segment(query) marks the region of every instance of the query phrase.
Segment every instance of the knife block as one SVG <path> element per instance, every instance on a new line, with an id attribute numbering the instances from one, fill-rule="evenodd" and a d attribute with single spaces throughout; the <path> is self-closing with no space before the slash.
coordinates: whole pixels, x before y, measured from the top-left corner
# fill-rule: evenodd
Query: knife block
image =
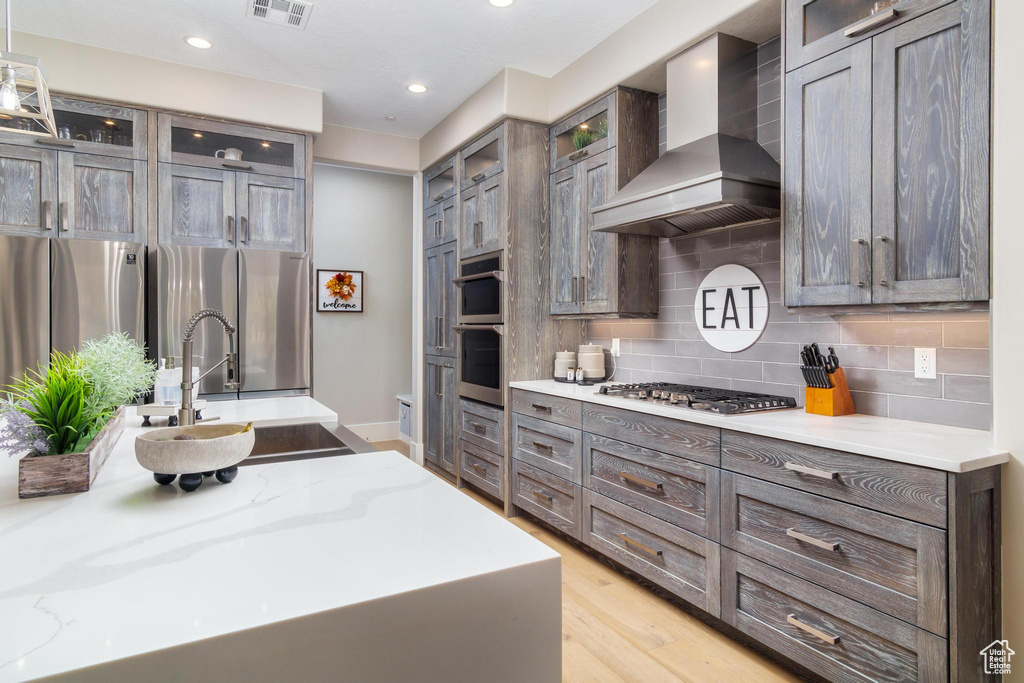
<path id="1" fill-rule="evenodd" d="M 841 366 L 830 376 L 834 386 L 828 389 L 812 387 L 805 387 L 805 409 L 807 413 L 829 416 L 833 417 L 852 414 L 856 412 L 845 375 L 844 370 Z"/>

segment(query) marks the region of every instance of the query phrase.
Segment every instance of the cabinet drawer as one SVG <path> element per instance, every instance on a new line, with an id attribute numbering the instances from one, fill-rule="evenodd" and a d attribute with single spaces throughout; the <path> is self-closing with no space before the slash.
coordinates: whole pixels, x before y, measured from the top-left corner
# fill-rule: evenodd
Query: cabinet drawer
<path id="1" fill-rule="evenodd" d="M 460 400 L 460 439 L 472 443 L 500 455 L 504 455 L 504 413 L 501 409 L 466 400 Z"/>
<path id="2" fill-rule="evenodd" d="M 636 509 L 702 536 L 717 541 L 719 536 L 719 469 L 667 454 L 600 436 L 585 433 L 583 443 L 583 486 Z"/>
<path id="3" fill-rule="evenodd" d="M 462 439 L 460 443 L 461 455 L 460 466 L 462 479 L 474 485 L 500 499 L 504 499 L 503 457 Z"/>
<path id="4" fill-rule="evenodd" d="M 722 472 L 722 542 L 729 547 L 821 585 L 898 618 L 943 636 L 947 634 L 947 539 L 944 531 L 884 514 L 728 472 Z"/>
<path id="5" fill-rule="evenodd" d="M 513 389 L 513 408 L 514 412 L 539 418 L 551 422 L 578 429 L 582 428 L 582 405 L 579 401 L 518 389 Z"/>
<path id="6" fill-rule="evenodd" d="M 722 548 L 722 620 L 831 681 L 910 681 L 935 682 L 947 680 L 947 640 L 743 555 Z"/>
<path id="7" fill-rule="evenodd" d="M 581 505 L 581 487 L 521 461 L 513 461 L 513 474 L 512 483 L 515 504 L 556 528 L 579 540 Z"/>
<path id="8" fill-rule="evenodd" d="M 717 617 L 720 613 L 720 548 L 718 544 L 681 529 L 589 490 L 583 488 L 583 516 L 581 540 L 591 546 L 682 598 Z"/>
<path id="9" fill-rule="evenodd" d="M 601 405 L 586 403 L 583 407 L 583 428 L 586 432 L 597 434 L 718 467 L 720 460 L 720 429 L 648 414 Z"/>
<path id="10" fill-rule="evenodd" d="M 578 484 L 581 480 L 581 463 L 582 435 L 580 431 L 527 416 L 516 414 L 513 418 L 513 438 L 514 458 Z"/>
<path id="11" fill-rule="evenodd" d="M 947 484 L 944 472 L 817 447 L 725 430 L 722 443 L 722 468 L 910 519 L 941 528 L 947 527 Z"/>

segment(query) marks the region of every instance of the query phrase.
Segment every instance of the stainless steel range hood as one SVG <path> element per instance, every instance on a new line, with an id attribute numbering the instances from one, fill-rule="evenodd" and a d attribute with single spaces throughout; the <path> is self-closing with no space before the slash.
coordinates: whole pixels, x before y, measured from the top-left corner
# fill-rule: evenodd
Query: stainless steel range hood
<path id="1" fill-rule="evenodd" d="M 667 152 L 593 212 L 593 231 L 672 237 L 703 230 L 777 218 L 780 213 L 780 171 L 778 163 L 756 142 L 757 120 L 757 80 L 756 45 L 719 32 L 667 62 Z"/>

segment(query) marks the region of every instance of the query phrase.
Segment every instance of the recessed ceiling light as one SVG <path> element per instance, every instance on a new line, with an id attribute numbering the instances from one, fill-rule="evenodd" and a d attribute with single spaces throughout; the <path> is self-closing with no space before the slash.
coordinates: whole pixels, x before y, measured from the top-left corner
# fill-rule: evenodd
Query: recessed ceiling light
<path id="1" fill-rule="evenodd" d="M 261 142 L 261 146 L 264 148 L 268 148 L 271 146 L 269 142 L 263 141 L 265 142 Z"/>
<path id="2" fill-rule="evenodd" d="M 201 138 L 203 137 L 202 133 L 198 131 L 194 131 L 192 135 L 196 138 Z"/>
<path id="3" fill-rule="evenodd" d="M 396 120 L 396 117 L 393 115 L 387 115 L 383 118 L 388 121 L 392 121 L 392 122 Z"/>
<path id="4" fill-rule="evenodd" d="M 185 42 L 191 46 L 196 48 L 203 49 L 208 49 L 212 47 L 212 43 L 208 40 L 200 37 L 194 36 L 190 36 L 185 38 Z"/>
<path id="5" fill-rule="evenodd" d="M 492 5 L 496 7 L 507 7 L 513 4 L 515 0 L 489 0 Z"/>
<path id="6" fill-rule="evenodd" d="M 407 86 L 407 88 L 410 92 L 417 93 L 424 93 L 427 91 L 427 87 L 425 85 L 414 83 Z"/>

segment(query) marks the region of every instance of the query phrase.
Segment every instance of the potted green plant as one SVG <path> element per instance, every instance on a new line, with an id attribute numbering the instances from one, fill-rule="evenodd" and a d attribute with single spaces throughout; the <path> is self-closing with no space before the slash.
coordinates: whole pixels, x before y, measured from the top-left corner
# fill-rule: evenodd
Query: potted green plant
<path id="1" fill-rule="evenodd" d="M 24 374 L 22 379 L 9 387 L 10 394 L 6 401 L 0 401 L 0 448 L 23 456 L 19 462 L 19 496 L 25 498 L 88 490 L 124 429 L 125 406 L 152 388 L 156 366 L 145 357 L 145 349 L 126 335 L 115 333 L 99 339 L 85 342 L 81 351 L 68 354 L 53 352 L 48 366 Z"/>

